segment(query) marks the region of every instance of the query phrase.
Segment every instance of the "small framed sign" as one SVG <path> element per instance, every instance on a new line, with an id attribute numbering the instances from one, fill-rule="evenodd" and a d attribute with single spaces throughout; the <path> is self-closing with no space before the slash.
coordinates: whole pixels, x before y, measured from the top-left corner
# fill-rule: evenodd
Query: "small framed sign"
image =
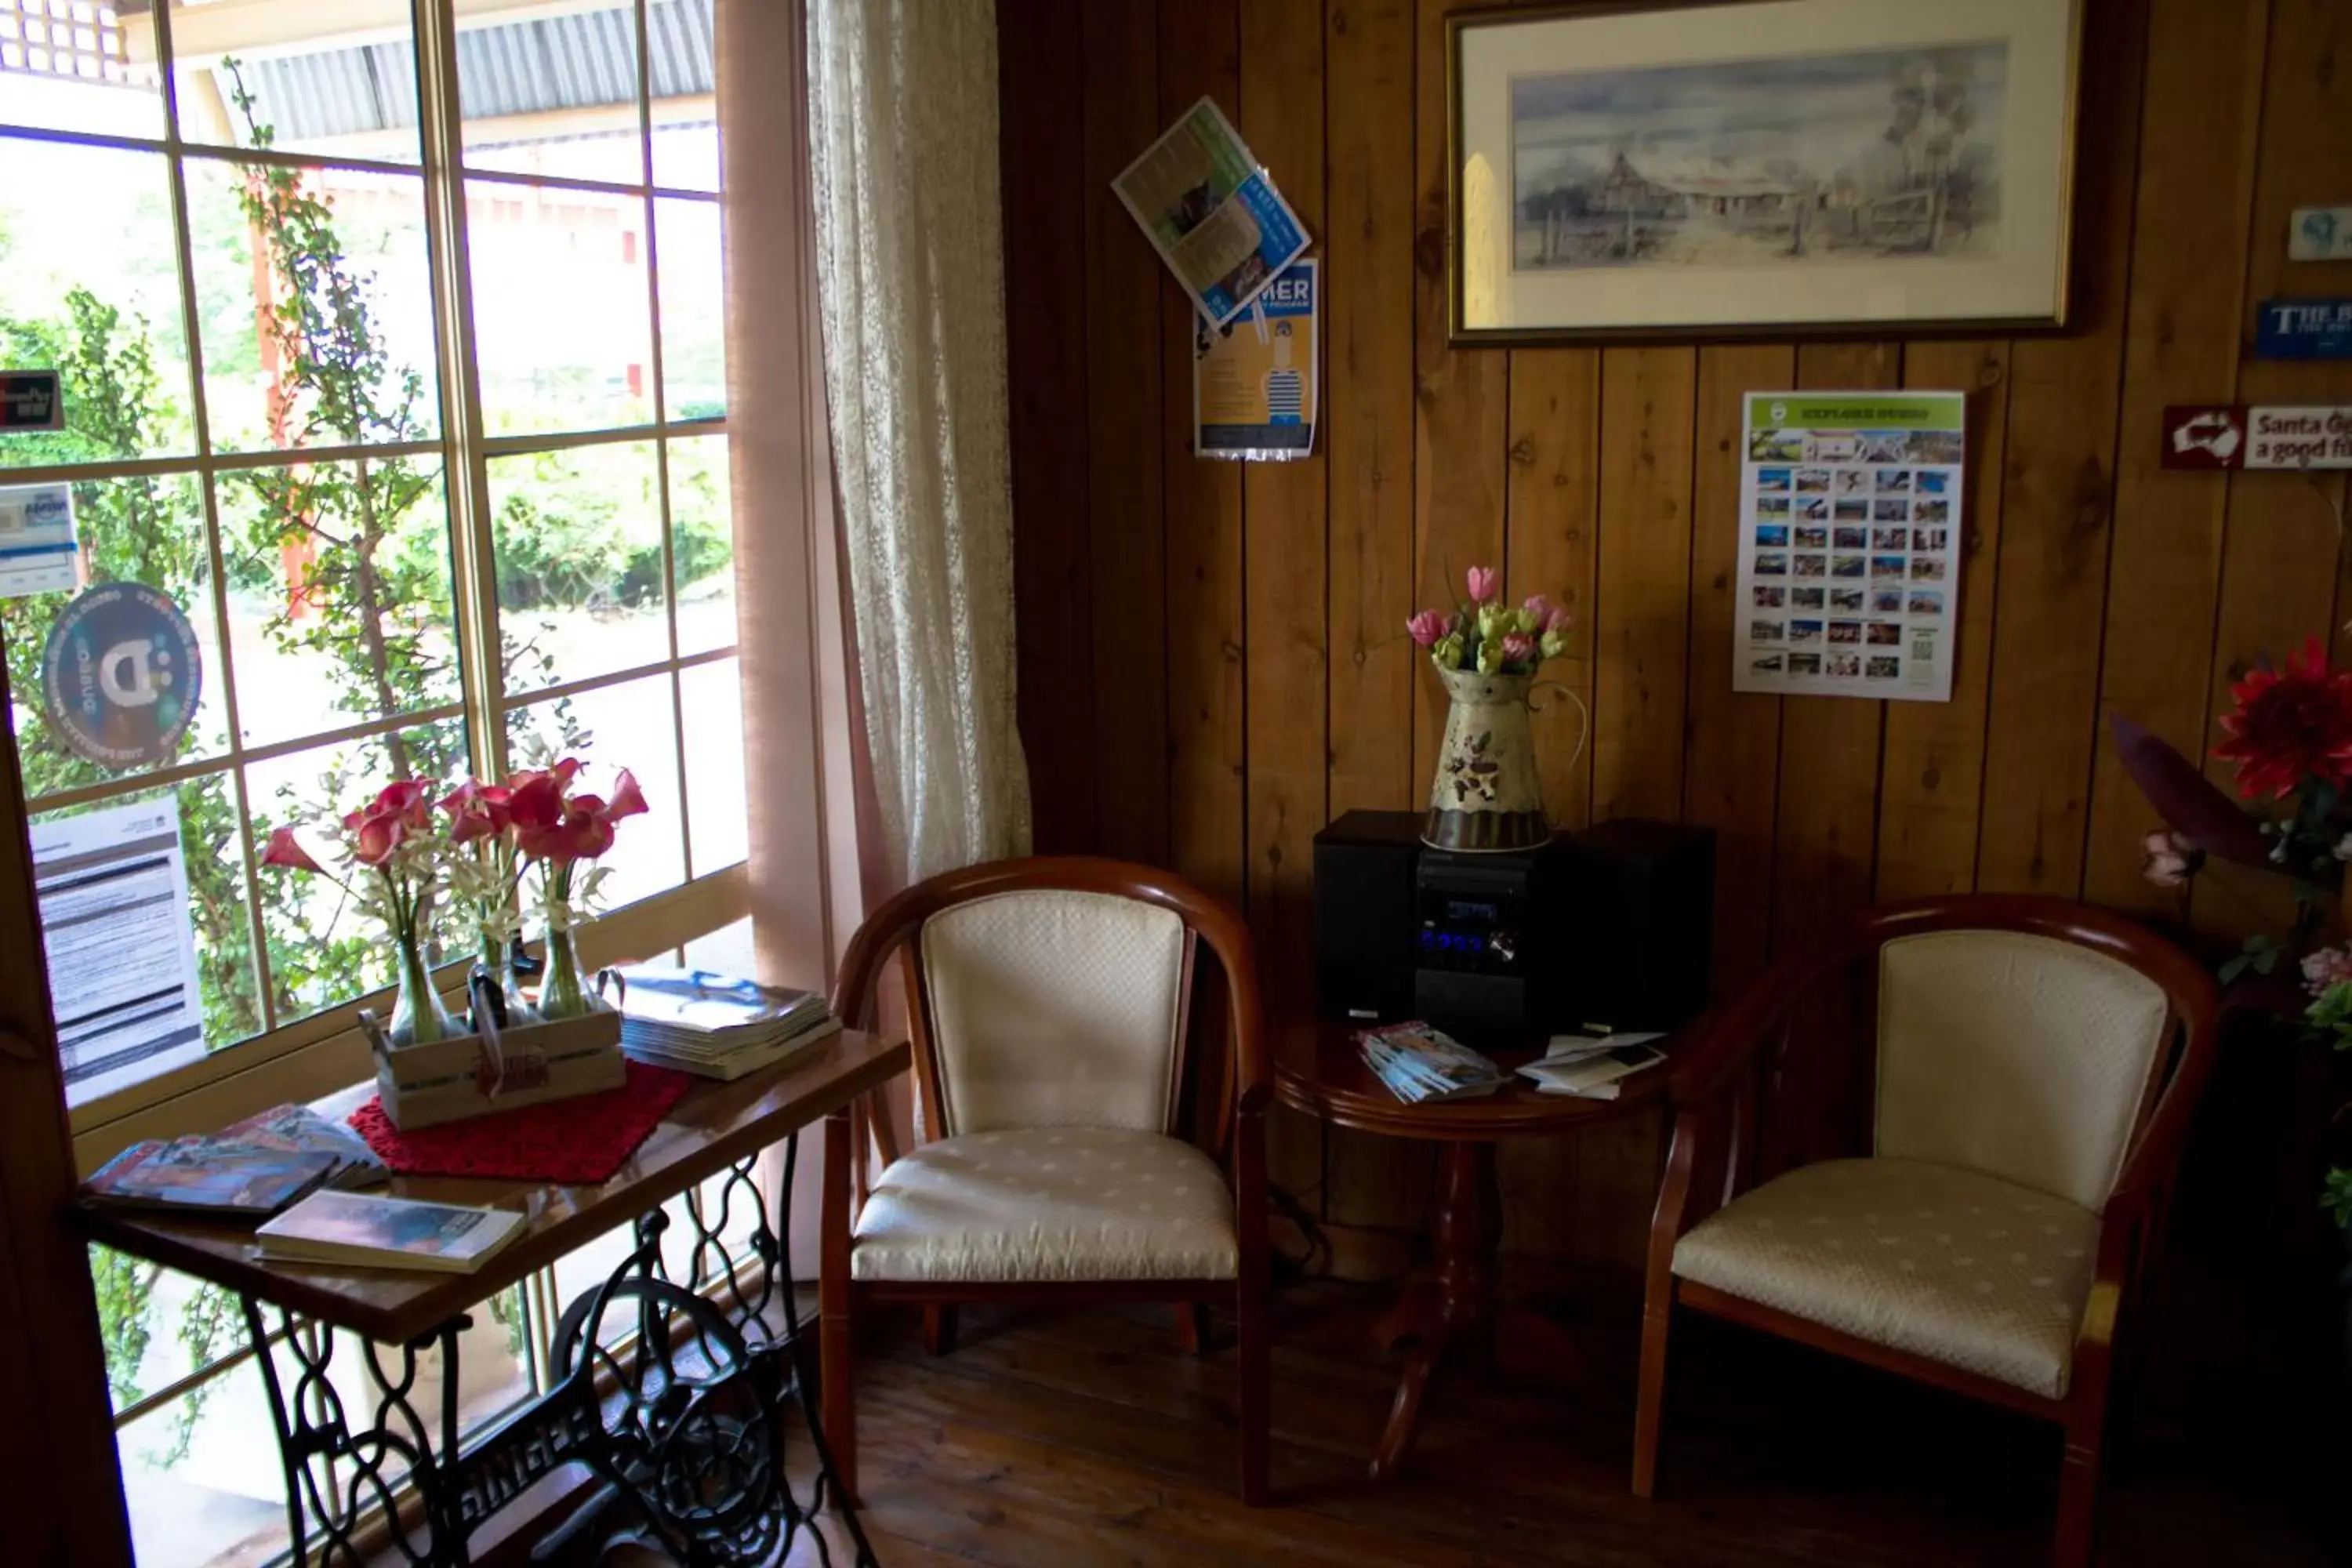
<path id="1" fill-rule="evenodd" d="M 2352 298 L 2273 300 L 2259 307 L 2255 357 L 2273 360 L 2322 360 L 2352 358 Z"/>
<path id="2" fill-rule="evenodd" d="M 0 370 L 0 434 L 62 430 L 64 410 L 59 374 L 54 370 Z"/>

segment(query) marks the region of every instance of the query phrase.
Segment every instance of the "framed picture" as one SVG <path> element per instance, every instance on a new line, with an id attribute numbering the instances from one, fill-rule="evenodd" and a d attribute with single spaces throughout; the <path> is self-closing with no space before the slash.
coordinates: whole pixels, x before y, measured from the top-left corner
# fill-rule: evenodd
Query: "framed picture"
<path id="1" fill-rule="evenodd" d="M 1468 11 L 1448 20 L 1451 340 L 1456 347 L 1573 341 L 2013 331 L 2063 325 L 2067 300 L 2081 0 L 1671 0 Z"/>

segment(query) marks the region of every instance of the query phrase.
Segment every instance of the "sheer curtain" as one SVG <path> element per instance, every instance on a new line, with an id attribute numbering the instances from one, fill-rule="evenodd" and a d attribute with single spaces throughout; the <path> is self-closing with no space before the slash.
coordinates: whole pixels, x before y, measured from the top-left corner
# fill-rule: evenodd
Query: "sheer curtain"
<path id="1" fill-rule="evenodd" d="M 1013 573 L 998 146 L 996 37 L 992 0 L 809 0 L 809 117 L 826 392 L 874 800 L 889 880 L 908 882 L 962 864 L 1028 852 L 1031 829 L 1026 771 L 1015 726 Z"/>

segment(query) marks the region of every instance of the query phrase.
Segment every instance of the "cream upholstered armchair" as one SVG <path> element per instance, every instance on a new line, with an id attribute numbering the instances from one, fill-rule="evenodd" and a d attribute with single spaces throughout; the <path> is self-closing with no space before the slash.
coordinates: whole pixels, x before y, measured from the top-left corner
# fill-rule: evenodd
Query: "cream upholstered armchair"
<path id="1" fill-rule="evenodd" d="M 2213 983 L 2194 961 L 2137 923 L 2057 899 L 1978 894 L 1874 911 L 1836 939 L 1788 959 L 1725 1014 L 1672 1084 L 1675 1128 L 1650 1247 L 1633 1489 L 1651 1496 L 1655 1478 L 1673 1308 L 1691 1307 L 2053 1422 L 2065 1431 L 2055 1558 L 2065 1568 L 2089 1563 L 2112 1342 L 2155 1242 L 2183 1135 L 2211 1059 L 2218 1006 Z M 1792 1110 L 1829 1148 L 1795 1149 L 1784 1131 Z"/>
<path id="2" fill-rule="evenodd" d="M 966 1301 L 1175 1302 L 1185 1343 L 1198 1351 L 1202 1307 L 1227 1309 L 1237 1321 L 1242 1496 L 1264 1502 L 1268 1482 L 1265 1111 L 1271 1095 L 1255 974 L 1244 926 L 1224 905 L 1165 871 L 1102 859 L 1038 858 L 999 862 L 949 873 L 906 890 L 870 918 L 851 943 L 833 1001 L 837 1016 L 869 1023 L 885 961 L 902 956 L 925 1142 L 900 1157 L 889 1145 L 887 1118 L 859 1110 L 827 1122 L 820 1303 L 823 1417 L 845 1487 L 856 1492 L 853 1338 L 857 1313 L 868 1304 L 919 1304 L 933 1353 L 952 1348 L 955 1304 Z M 1193 1015 L 1203 947 L 1223 973 L 1223 1028 Z M 861 1191 L 870 1135 L 885 1164 L 870 1193 Z"/>

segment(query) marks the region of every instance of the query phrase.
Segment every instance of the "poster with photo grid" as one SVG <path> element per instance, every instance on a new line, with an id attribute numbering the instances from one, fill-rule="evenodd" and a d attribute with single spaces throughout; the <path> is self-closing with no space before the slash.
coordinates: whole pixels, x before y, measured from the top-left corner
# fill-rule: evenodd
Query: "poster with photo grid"
<path id="1" fill-rule="evenodd" d="M 1960 392 L 1751 393 L 1746 396 L 1738 584 L 1733 637 L 1735 690 L 1946 702 L 1950 698 L 1960 577 L 1966 398 Z"/>

